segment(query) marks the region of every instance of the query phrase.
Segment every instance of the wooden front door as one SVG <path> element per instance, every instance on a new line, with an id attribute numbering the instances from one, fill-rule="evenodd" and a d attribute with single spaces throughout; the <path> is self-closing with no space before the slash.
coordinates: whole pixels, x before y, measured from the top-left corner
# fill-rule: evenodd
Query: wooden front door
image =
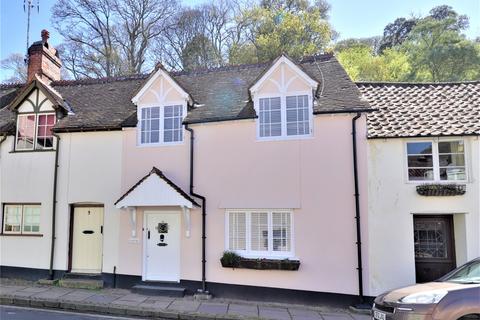
<path id="1" fill-rule="evenodd" d="M 144 217 L 145 221 L 144 236 L 144 271 L 143 280 L 150 281 L 164 281 L 179 282 L 180 278 L 180 253 L 181 225 L 180 214 L 177 212 L 145 212 Z"/>
<path id="2" fill-rule="evenodd" d="M 72 261 L 71 272 L 82 273 L 101 273 L 102 269 L 103 235 L 103 207 L 74 207 L 73 224 L 73 232 Z"/>
<path id="3" fill-rule="evenodd" d="M 453 219 L 452 215 L 428 216 L 414 215 L 414 238 L 415 256 L 416 278 L 417 283 L 433 281 L 439 278 L 455 268 L 456 266 L 454 247 L 453 226 Z"/>

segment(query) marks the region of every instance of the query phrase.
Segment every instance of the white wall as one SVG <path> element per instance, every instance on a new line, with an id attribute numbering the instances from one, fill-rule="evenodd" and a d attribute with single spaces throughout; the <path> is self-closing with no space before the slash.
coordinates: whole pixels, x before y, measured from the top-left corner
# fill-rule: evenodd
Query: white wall
<path id="1" fill-rule="evenodd" d="M 58 175 L 57 196 L 56 244 L 54 270 L 66 270 L 68 266 L 68 256 L 70 209 L 70 204 L 104 204 L 104 218 L 103 271 L 111 273 L 117 264 L 118 246 L 119 212 L 113 204 L 121 194 L 122 131 L 111 131 L 109 132 L 72 133 L 61 134 Z M 55 156 L 55 152 L 32 152 L 10 153 L 13 147 L 13 137 L 9 137 L 1 146 L 0 155 L 0 203 L 41 203 L 41 237 L 7 236 L 0 236 L 0 265 L 49 269 L 52 211 L 53 177 Z"/>
<path id="2" fill-rule="evenodd" d="M 12 236 L 0 235 L 0 265 L 48 269 L 49 265 L 49 256 L 51 233 L 51 221 L 54 160 L 55 152 L 22 152 L 12 153 L 14 141 L 14 137 L 10 135 L 0 147 L 0 202 L 2 211 L 4 203 L 41 203 L 40 237 Z"/>
<path id="3" fill-rule="evenodd" d="M 406 164 L 405 147 L 406 139 L 372 139 L 368 140 L 369 204 L 369 226 L 368 231 L 370 278 L 369 277 L 370 295 L 376 295 L 386 290 L 415 282 L 414 245 L 413 240 L 413 214 L 454 214 L 455 245 L 457 266 L 480 255 L 479 178 L 479 141 L 477 137 L 464 137 L 467 150 L 466 157 L 469 180 L 467 184 L 467 191 L 465 195 L 450 197 L 429 197 L 421 196 L 416 193 L 416 184 L 406 182 Z"/>

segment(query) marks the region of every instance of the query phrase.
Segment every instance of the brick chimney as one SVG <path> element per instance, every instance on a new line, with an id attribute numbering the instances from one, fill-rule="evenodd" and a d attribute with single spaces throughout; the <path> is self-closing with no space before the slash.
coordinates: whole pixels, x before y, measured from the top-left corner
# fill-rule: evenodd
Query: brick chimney
<path id="1" fill-rule="evenodd" d="M 28 49 L 28 77 L 27 82 L 29 82 L 33 79 L 35 75 L 48 82 L 60 80 L 60 74 L 61 62 L 57 50 L 50 46 L 48 42 L 49 36 L 49 32 L 45 29 L 41 31 L 41 36 L 42 40 L 34 42 Z"/>

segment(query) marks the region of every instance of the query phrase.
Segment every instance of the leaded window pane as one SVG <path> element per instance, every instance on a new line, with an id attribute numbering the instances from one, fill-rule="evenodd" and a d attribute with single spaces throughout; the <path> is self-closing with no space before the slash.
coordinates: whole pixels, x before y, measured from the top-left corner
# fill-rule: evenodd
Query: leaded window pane
<path id="1" fill-rule="evenodd" d="M 433 162 L 433 150 L 431 142 L 409 142 L 407 144 L 408 176 L 409 180 L 416 181 L 420 181 L 424 180 L 426 181 L 434 179 Z"/>

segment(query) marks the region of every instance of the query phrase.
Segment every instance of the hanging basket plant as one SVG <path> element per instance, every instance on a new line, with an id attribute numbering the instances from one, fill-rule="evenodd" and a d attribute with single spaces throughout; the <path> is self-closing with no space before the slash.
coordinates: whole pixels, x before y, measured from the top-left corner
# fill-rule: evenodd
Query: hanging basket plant
<path id="1" fill-rule="evenodd" d="M 275 259 L 263 259 L 245 258 L 240 256 L 234 252 L 226 251 L 220 260 L 222 267 L 235 269 L 236 268 L 250 269 L 261 270 L 282 270 L 295 271 L 299 269 L 300 265 L 300 260 L 281 259 L 283 260 Z"/>
<path id="2" fill-rule="evenodd" d="M 416 186 L 416 190 L 419 195 L 426 196 L 456 196 L 465 194 L 466 190 L 466 185 L 458 184 L 423 184 Z"/>

